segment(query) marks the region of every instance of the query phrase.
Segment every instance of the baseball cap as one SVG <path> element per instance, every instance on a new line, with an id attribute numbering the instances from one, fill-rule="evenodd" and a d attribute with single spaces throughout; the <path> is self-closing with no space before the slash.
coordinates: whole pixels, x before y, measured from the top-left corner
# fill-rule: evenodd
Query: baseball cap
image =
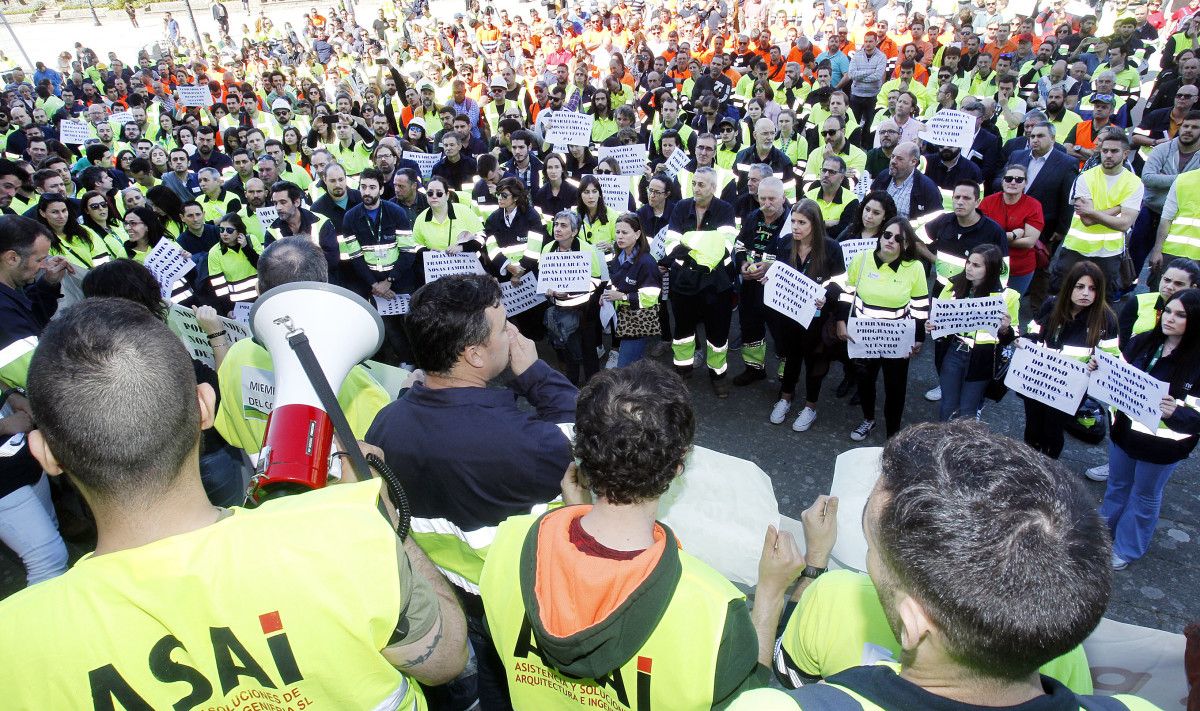
<path id="1" fill-rule="evenodd" d="M 1115 99 L 1113 94 L 1106 94 L 1094 93 L 1091 98 L 1092 103 L 1105 103 L 1111 105 L 1115 105 Z"/>

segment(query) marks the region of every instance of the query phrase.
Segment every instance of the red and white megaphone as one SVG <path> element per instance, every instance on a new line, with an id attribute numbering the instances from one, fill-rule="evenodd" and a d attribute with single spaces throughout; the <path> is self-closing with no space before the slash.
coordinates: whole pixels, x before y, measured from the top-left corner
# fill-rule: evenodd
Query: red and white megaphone
<path id="1" fill-rule="evenodd" d="M 352 367 L 379 351 L 385 331 L 379 313 L 362 298 L 346 289 L 321 282 L 299 282 L 280 285 L 263 294 L 251 309 L 250 320 L 255 340 L 270 352 L 275 374 L 274 406 L 268 420 L 264 442 L 249 497 L 255 502 L 281 494 L 295 493 L 325 487 L 333 437 L 335 429 L 354 440 L 335 396 Z"/>

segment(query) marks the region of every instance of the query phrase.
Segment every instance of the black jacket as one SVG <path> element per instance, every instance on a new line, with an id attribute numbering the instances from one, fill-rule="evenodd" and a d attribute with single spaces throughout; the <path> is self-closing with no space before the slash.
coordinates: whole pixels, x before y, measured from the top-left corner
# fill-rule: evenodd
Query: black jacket
<path id="1" fill-rule="evenodd" d="M 1046 162 L 1033 181 L 1026 187 L 1026 193 L 1037 200 L 1043 207 L 1045 226 L 1043 233 L 1043 241 L 1049 243 L 1049 235 L 1057 233 L 1065 236 L 1075 211 L 1069 199 L 1078 173 L 1078 161 L 1062 151 L 1052 149 L 1046 158 Z M 1014 152 L 1009 162 L 1028 166 L 1032 157 L 1031 151 L 1027 149 Z"/>
<path id="2" fill-rule="evenodd" d="M 398 232 L 412 231 L 413 219 L 406 209 L 392 202 L 381 200 L 376 223 L 372 223 L 367 210 L 361 202 L 347 210 L 342 222 L 342 230 L 345 235 L 356 236 L 360 246 L 364 250 L 376 245 L 396 240 Z M 343 269 L 347 286 L 361 295 L 370 293 L 371 286 L 378 277 L 370 269 L 362 255 L 351 259 L 348 266 Z M 416 284 L 405 283 L 404 275 L 411 272 L 412 253 L 402 250 L 389 275 L 396 293 L 409 293 Z"/>
<path id="3" fill-rule="evenodd" d="M 1113 417 L 1111 436 L 1112 441 L 1134 459 L 1155 464 L 1170 464 L 1188 457 L 1200 438 L 1200 413 L 1194 408 L 1178 405 L 1171 418 L 1161 421 L 1174 432 L 1189 435 L 1186 439 L 1175 440 L 1134 431 L 1129 417 L 1119 410 Z M 1173 384 L 1172 379 L 1178 360 L 1176 352 L 1160 358 L 1152 369 L 1146 370 L 1157 348 L 1143 346 L 1154 333 L 1136 335 L 1123 349 L 1123 354 L 1130 364 L 1157 379 L 1169 384 L 1169 395 L 1181 401 L 1188 397 L 1200 394 L 1200 367 L 1193 363 L 1189 365 L 1190 375 Z"/>
<path id="4" fill-rule="evenodd" d="M 345 216 L 350 209 L 362 203 L 361 193 L 357 190 L 348 189 L 346 207 L 342 208 L 335 202 L 331 196 L 327 193 L 313 203 L 312 211 L 329 219 L 338 233 L 344 233 L 343 221 Z"/>

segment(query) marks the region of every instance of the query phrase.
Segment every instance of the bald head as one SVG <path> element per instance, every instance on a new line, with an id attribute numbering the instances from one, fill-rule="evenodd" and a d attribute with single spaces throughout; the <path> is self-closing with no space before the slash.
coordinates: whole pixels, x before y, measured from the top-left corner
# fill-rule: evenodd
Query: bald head
<path id="1" fill-rule="evenodd" d="M 776 135 L 776 128 L 774 123 L 770 119 L 764 118 L 760 118 L 755 122 L 754 129 L 754 139 L 757 147 L 762 151 L 766 151 L 771 147 Z"/>

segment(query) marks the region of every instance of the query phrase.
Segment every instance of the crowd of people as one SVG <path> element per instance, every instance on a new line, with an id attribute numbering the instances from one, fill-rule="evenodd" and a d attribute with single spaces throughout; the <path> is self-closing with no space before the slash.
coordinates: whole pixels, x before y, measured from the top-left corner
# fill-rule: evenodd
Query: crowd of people
<path id="1" fill-rule="evenodd" d="M 1003 0 L 839 2 L 548 3 L 520 14 L 470 1 L 451 21 L 433 19 L 426 4 L 385 4 L 372 19 L 343 7 L 305 13 L 301 28 L 249 15 L 236 42 L 224 4 L 212 6 L 219 31 L 194 43 L 169 16 L 160 48 L 104 60 L 81 42 L 48 63 L 6 69 L 0 113 L 0 435 L 0 539 L 23 559 L 31 589 L 0 604 L 0 628 L 29 642 L 0 672 L 27 692 L 18 707 L 152 708 L 256 700 L 265 708 L 570 708 L 855 708 L 1078 707 L 1092 690 L 1081 643 L 1105 611 L 1112 575 L 1148 553 L 1168 480 L 1200 439 L 1200 314 L 1200 82 L 1200 7 L 1119 0 L 1087 14 L 1060 0 L 1014 13 Z M 824 496 L 805 512 L 805 553 L 788 534 L 768 529 L 754 603 L 678 543 L 653 514 L 691 447 L 696 422 L 685 381 L 707 379 L 717 399 L 764 386 L 778 393 L 765 421 L 809 432 L 830 370 L 842 374 L 832 393 L 862 413 L 848 440 L 886 442 L 882 474 L 863 517 L 871 574 L 826 573 L 837 501 Z M 420 372 L 398 398 L 370 368 L 354 367 L 336 395 L 355 436 L 396 470 L 412 506 L 411 536 L 396 537 L 397 514 L 378 482 L 353 482 L 243 510 L 247 473 L 262 449 L 274 379 L 270 352 L 224 325 L 271 288 L 297 282 L 332 282 L 384 311 L 384 341 L 373 361 Z M 982 426 L 1015 349 L 1046 349 L 1096 368 L 1100 350 L 1167 384 L 1157 427 L 1090 401 L 1068 413 L 1025 395 L 1023 445 Z M 1059 462 L 1067 431 L 1108 432 L 1108 463 L 1082 474 L 1108 484 L 1099 509 Z M 933 302 L 983 297 L 1004 302 L 1000 327 L 940 336 Z M 894 357 L 850 357 L 857 324 L 867 318 L 910 323 L 913 345 Z M 805 326 L 769 304 L 770 281 L 787 268 L 818 285 L 813 319 Z M 933 368 L 939 424 L 905 423 L 911 369 Z M 590 277 L 567 291 L 534 289 L 557 255 L 581 255 Z M 56 682 L 19 685 L 38 659 L 68 644 L 85 650 Z M 58 519 L 97 532 L 96 551 L 70 569 Z M 235 555 L 236 541 L 278 539 L 287 554 L 260 570 Z M 151 254 L 165 245 L 190 265 L 167 278 Z M 184 350 L 186 322 L 198 325 L 212 359 Z M 864 646 L 890 651 L 895 666 L 860 667 Z M 944 139 L 951 121 L 966 121 L 967 142 Z M 765 690 L 770 669 L 792 693 Z M 174 623 L 178 605 L 206 611 Z M 913 362 L 928 340 L 933 362 Z M 472 432 L 446 449 L 448 431 Z M 854 638 L 836 619 L 857 618 Z"/>

